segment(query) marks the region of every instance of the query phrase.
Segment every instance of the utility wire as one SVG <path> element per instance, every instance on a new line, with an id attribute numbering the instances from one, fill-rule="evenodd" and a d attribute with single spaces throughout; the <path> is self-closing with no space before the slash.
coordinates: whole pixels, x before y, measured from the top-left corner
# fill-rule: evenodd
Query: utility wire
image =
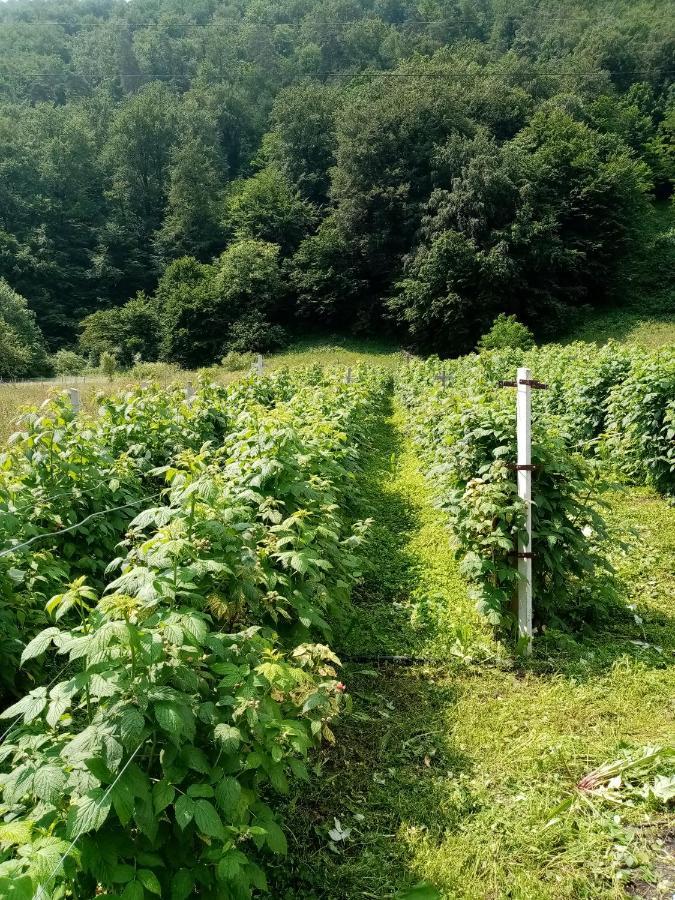
<path id="1" fill-rule="evenodd" d="M 35 900 L 48 900 L 48 896 L 43 885 L 49 883 L 55 876 L 59 869 L 74 847 L 77 841 L 84 831 L 85 825 L 84 823 L 77 832 L 65 852 L 57 863 L 49 876 L 38 888 L 35 895 Z M 99 801 L 96 805 L 97 810 L 104 804 L 108 797 L 127 769 L 143 745 L 142 741 L 133 752 L 115 779 L 109 786 Z"/>
<path id="2" fill-rule="evenodd" d="M 152 499 L 159 499 L 159 495 L 153 494 L 125 504 L 92 513 L 79 522 L 65 528 L 52 532 L 47 532 L 33 537 L 24 542 L 6 549 L 0 552 L 0 558 L 10 555 L 33 544 L 35 542 L 46 538 L 57 537 L 77 529 L 93 519 L 102 516 L 146 502 Z"/>

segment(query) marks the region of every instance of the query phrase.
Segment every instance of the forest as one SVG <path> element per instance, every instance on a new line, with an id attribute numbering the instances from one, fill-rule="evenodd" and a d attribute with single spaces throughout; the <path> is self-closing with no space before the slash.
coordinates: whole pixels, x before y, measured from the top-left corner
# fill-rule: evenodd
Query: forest
<path id="1" fill-rule="evenodd" d="M 97 365 L 105 352 L 120 366 L 161 359 L 190 368 L 214 363 L 229 351 L 272 351 L 306 331 L 390 335 L 409 348 L 451 356 L 468 352 L 499 313 L 514 314 L 542 340 L 564 333 L 581 311 L 642 298 L 636 272 L 650 260 L 660 304 L 674 304 L 666 269 L 673 253 L 673 230 L 653 224 L 671 204 L 675 174 L 675 37 L 666 2 L 543 2 L 531 0 L 299 0 L 282 4 L 267 0 L 132 0 L 9 0 L 0 7 L 0 378 L 48 374 L 58 350 L 75 365 Z"/>

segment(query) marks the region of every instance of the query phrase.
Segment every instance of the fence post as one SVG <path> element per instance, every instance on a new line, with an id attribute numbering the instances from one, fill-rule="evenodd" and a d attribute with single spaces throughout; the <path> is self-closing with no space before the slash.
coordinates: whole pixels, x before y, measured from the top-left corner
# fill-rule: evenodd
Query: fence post
<path id="1" fill-rule="evenodd" d="M 188 382 L 185 387 L 185 394 L 186 402 L 190 403 L 194 399 L 195 395 L 195 391 L 193 386 L 191 382 Z"/>
<path id="2" fill-rule="evenodd" d="M 351 367 L 348 367 L 347 370 L 345 379 L 345 383 L 349 385 L 350 384 L 352 383 L 352 371 Z"/>
<path id="3" fill-rule="evenodd" d="M 519 638 L 527 638 L 526 653 L 532 654 L 532 518 L 531 485 L 532 480 L 531 459 L 531 377 L 529 369 L 524 367 L 517 370 L 517 479 L 518 495 L 525 504 L 526 518 L 526 537 L 518 537 L 518 570 L 519 574 L 518 595 L 518 626 Z"/>
<path id="4" fill-rule="evenodd" d="M 70 388 L 68 391 L 70 399 L 71 404 L 75 415 L 79 414 L 80 408 L 80 393 L 78 389 L 74 388 Z"/>
<path id="5" fill-rule="evenodd" d="M 255 367 L 256 374 L 259 376 L 263 376 L 263 369 L 264 367 L 262 354 L 258 354 L 257 357 Z"/>

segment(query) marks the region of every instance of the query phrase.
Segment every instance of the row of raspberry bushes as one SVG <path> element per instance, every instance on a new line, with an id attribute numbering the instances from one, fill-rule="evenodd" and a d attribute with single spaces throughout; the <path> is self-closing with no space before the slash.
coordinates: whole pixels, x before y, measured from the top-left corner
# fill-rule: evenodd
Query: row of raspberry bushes
<path id="1" fill-rule="evenodd" d="M 345 597 L 358 572 L 362 526 L 345 513 L 358 465 L 358 448 L 385 385 L 381 379 L 364 377 L 347 388 L 338 382 L 309 384 L 272 410 L 254 404 L 240 412 L 224 446 L 185 451 L 162 472 L 169 485 L 164 503 L 140 513 L 130 527 L 124 554 L 109 565 L 117 575 L 100 597 L 80 578 L 52 600 L 51 610 L 71 627 L 52 626 L 34 638 L 23 653 L 25 659 L 52 651 L 66 661 L 66 676 L 47 687 L 37 688 L 4 713 L 5 718 L 21 717 L 1 749 L 0 890 L 14 897 L 117 896 L 133 900 L 150 896 L 244 898 L 265 887 L 265 854 L 285 851 L 285 838 L 273 812 L 273 793 L 287 791 L 290 778 L 307 778 L 306 753 L 322 737 L 333 739 L 328 723 L 338 709 L 342 686 L 336 679 L 337 660 L 326 646 L 302 640 Z"/>
<path id="2" fill-rule="evenodd" d="M 148 496 L 158 492 L 161 482 L 152 472 L 155 468 L 169 462 L 181 449 L 197 449 L 206 441 L 222 442 L 234 411 L 249 402 L 272 403 L 288 397 L 293 385 L 286 375 L 270 379 L 244 382 L 227 388 L 203 382 L 189 404 L 181 388 L 161 390 L 156 386 L 141 388 L 117 396 L 101 397 L 96 416 L 75 415 L 67 396 L 61 395 L 24 414 L 17 430 L 0 456 L 0 547 L 5 555 L 0 560 L 0 684 L 5 694 L 13 688 L 21 646 L 21 637 L 44 625 L 44 603 L 64 580 L 85 574 L 100 585 L 106 563 L 125 528 Z M 29 540 L 34 540 L 26 547 L 19 546 Z"/>
<path id="3" fill-rule="evenodd" d="M 675 492 L 675 348 L 651 350 L 610 342 L 603 347 L 579 342 L 565 346 L 549 345 L 527 351 L 509 350 L 485 352 L 443 362 L 436 360 L 410 373 L 413 378 L 431 383 L 434 374 L 444 371 L 455 390 L 491 390 L 500 379 L 514 379 L 517 366 L 528 366 L 534 378 L 549 384 L 548 390 L 537 394 L 533 410 L 534 422 L 540 414 L 554 414 L 560 418 L 570 439 L 584 454 L 597 456 L 615 473 L 633 483 L 648 484 L 667 496 Z"/>
<path id="4" fill-rule="evenodd" d="M 498 388 L 503 359 L 471 357 L 456 361 L 446 367 L 451 379 L 445 386 L 435 379 L 439 366 L 438 361 L 411 364 L 397 391 L 407 410 L 413 433 L 439 505 L 446 510 L 454 535 L 463 572 L 471 584 L 478 610 L 499 630 L 508 633 L 514 628 L 513 599 L 517 591 L 518 575 L 513 554 L 525 526 L 524 506 L 517 494 L 516 473 L 508 466 L 516 460 L 514 393 Z M 536 466 L 532 483 L 532 512 L 533 576 L 536 594 L 535 625 L 565 627 L 600 618 L 617 597 L 606 550 L 610 537 L 599 498 L 603 484 L 597 463 L 578 452 L 576 435 L 571 433 L 565 418 L 539 409 L 533 429 L 532 462 Z"/>

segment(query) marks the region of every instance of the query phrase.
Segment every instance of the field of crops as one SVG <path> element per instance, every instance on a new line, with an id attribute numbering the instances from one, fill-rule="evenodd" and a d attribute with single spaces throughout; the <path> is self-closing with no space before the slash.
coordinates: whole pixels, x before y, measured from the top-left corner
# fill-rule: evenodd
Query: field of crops
<path id="1" fill-rule="evenodd" d="M 672 823 L 666 807 L 675 794 L 671 716 L 662 699 L 671 691 L 675 633 L 668 605 L 652 617 L 635 603 L 626 574 L 641 539 L 617 515 L 618 484 L 641 486 L 665 522 L 675 485 L 675 353 L 574 344 L 527 351 L 496 351 L 445 362 L 400 359 L 396 370 L 375 365 L 287 368 L 222 384 L 203 377 L 193 397 L 176 387 L 146 386 L 108 394 L 76 415 L 65 395 L 25 415 L 0 457 L 1 688 L 5 707 L 0 748 L 0 896 L 15 898 L 245 898 L 265 894 L 287 898 L 619 897 L 631 878 L 657 872 L 655 845 L 643 842 L 617 878 L 609 851 L 620 839 L 596 823 L 589 832 L 604 863 L 586 867 L 564 855 L 579 839 L 579 820 L 551 814 L 557 804 L 574 813 L 576 776 L 626 751 L 639 785 L 626 775 L 612 786 L 634 821 Z M 532 859 L 510 894 L 503 875 L 521 851 L 502 845 L 491 869 L 481 870 L 484 838 L 476 807 L 460 799 L 452 830 L 410 832 L 410 805 L 428 794 L 427 777 L 455 779 L 462 765 L 427 736 L 440 733 L 439 709 L 418 735 L 430 684 L 451 680 L 544 679 L 580 658 L 611 629 L 622 671 L 651 684 L 640 724 L 622 717 L 627 697 L 604 684 L 616 727 L 581 758 L 556 750 L 555 786 L 538 816 L 545 876 Z M 518 578 L 511 556 L 525 517 L 509 463 L 515 458 L 514 394 L 497 386 L 522 364 L 549 386 L 533 400 L 533 530 L 536 640 L 533 660 L 522 658 L 513 630 L 512 599 Z M 471 835 L 474 844 L 454 847 L 455 858 L 473 859 L 474 874 L 459 877 L 434 859 L 453 830 Z M 368 664 L 393 665 L 401 655 L 406 663 L 379 685 Z M 465 751 L 480 730 L 475 709 L 463 721 Z M 416 484 L 412 513 L 400 472 Z M 374 755 L 364 747 L 381 733 L 390 735 Z M 533 709 L 549 682 L 533 683 Z M 403 691 L 410 709 L 402 718 L 395 710 Z"/>

